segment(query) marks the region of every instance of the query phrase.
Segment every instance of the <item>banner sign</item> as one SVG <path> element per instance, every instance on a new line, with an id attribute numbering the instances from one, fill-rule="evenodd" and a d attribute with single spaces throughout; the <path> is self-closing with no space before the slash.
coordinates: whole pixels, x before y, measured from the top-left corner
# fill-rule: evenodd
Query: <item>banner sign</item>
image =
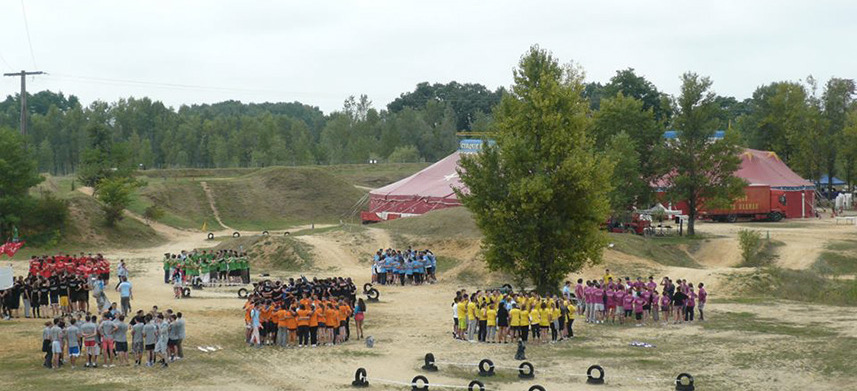
<path id="1" fill-rule="evenodd" d="M 477 153 L 481 151 L 483 147 L 484 140 L 480 139 L 462 139 L 459 143 L 459 147 L 458 151 L 461 153 Z M 488 143 L 493 146 L 497 144 L 494 140 L 488 140 Z"/>
<path id="2" fill-rule="evenodd" d="M 0 290 L 10 289 L 14 284 L 13 275 L 13 271 L 11 267 L 0 267 Z"/>

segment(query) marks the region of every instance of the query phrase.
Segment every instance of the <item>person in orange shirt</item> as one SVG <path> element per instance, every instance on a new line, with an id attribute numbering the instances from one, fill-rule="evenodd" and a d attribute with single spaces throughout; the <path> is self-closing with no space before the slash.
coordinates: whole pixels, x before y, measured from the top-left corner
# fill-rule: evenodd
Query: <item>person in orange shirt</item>
<path id="1" fill-rule="evenodd" d="M 296 308 L 294 305 L 286 311 L 286 326 L 288 330 L 288 340 L 287 345 L 294 346 L 297 341 L 297 317 Z"/>
<path id="2" fill-rule="evenodd" d="M 285 307 L 281 307 L 275 312 L 275 317 L 277 321 L 277 337 L 276 341 L 277 345 L 281 347 L 285 347 L 287 342 L 288 336 L 287 320 L 288 312 Z"/>
<path id="3" fill-rule="evenodd" d="M 310 339 L 312 347 L 316 347 L 318 343 L 318 331 L 320 319 L 319 316 L 319 308 L 314 305 L 310 309 L 310 320 L 309 324 L 310 330 Z M 322 316 L 321 320 L 323 320 L 323 313 Z"/>
<path id="4" fill-rule="evenodd" d="M 339 326 L 340 341 L 347 341 L 350 335 L 349 332 L 349 318 L 351 314 L 351 308 L 346 304 L 344 300 L 340 299 L 339 302 L 339 312 L 340 328 Z"/>
<path id="5" fill-rule="evenodd" d="M 245 322 L 246 334 L 245 339 L 247 343 L 250 343 L 250 340 L 252 332 L 252 328 L 251 324 L 252 320 L 251 312 L 255 305 L 249 301 L 244 305 L 245 315 Z"/>
<path id="6" fill-rule="evenodd" d="M 339 311 L 337 310 L 332 302 L 328 302 L 326 306 L 325 314 L 326 318 L 326 331 L 328 340 L 330 345 L 333 345 L 336 341 L 335 337 L 338 333 L 334 332 L 338 329 L 339 321 Z"/>
<path id="7" fill-rule="evenodd" d="M 298 340 L 298 346 L 301 348 L 305 346 L 309 346 L 310 340 L 309 336 L 310 330 L 310 325 L 311 312 L 305 304 L 301 304 L 297 312 Z"/>

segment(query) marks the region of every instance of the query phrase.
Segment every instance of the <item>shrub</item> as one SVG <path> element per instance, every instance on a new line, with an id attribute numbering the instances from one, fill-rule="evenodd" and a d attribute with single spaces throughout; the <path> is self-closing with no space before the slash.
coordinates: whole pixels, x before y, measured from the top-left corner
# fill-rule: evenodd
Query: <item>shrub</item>
<path id="1" fill-rule="evenodd" d="M 752 263 L 759 252 L 762 244 L 761 235 L 758 231 L 742 229 L 738 230 L 738 236 L 742 259 L 742 263 L 746 265 Z"/>

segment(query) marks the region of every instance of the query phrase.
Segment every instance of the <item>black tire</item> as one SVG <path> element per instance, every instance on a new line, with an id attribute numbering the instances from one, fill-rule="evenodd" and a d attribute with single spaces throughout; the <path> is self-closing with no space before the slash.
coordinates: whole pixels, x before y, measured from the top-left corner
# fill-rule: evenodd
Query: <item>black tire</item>
<path id="1" fill-rule="evenodd" d="M 489 359 L 484 359 L 479 362 L 478 366 L 479 370 L 479 376 L 493 376 L 495 368 L 493 362 Z"/>
<path id="2" fill-rule="evenodd" d="M 380 293 L 377 289 L 373 288 L 366 293 L 368 299 L 372 301 L 378 301 L 379 299 Z"/>
<path id="3" fill-rule="evenodd" d="M 239 238 L 241 236 L 239 232 L 238 231 L 234 231 L 236 232 L 233 232 L 232 236 L 234 237 L 232 238 Z"/>
<path id="4" fill-rule="evenodd" d="M 238 297 L 241 298 L 247 298 L 248 294 L 248 290 L 245 288 L 240 288 L 238 291 Z"/>
<path id="5" fill-rule="evenodd" d="M 367 371 L 363 368 L 358 368 L 355 374 L 355 378 L 353 382 L 352 381 L 352 386 L 357 387 L 367 387 L 369 384 L 367 378 Z"/>
<path id="6" fill-rule="evenodd" d="M 771 212 L 769 215 L 769 220 L 774 222 L 778 222 L 782 220 L 784 217 L 782 213 L 778 212 Z"/>
<path id="7" fill-rule="evenodd" d="M 207 237 L 209 240 L 213 240 L 215 237 L 216 236 L 212 233 L 208 233 Z"/>
<path id="8" fill-rule="evenodd" d="M 364 293 L 368 293 L 369 290 L 373 287 L 372 283 L 366 283 L 365 285 L 364 283 L 363 289 Z"/>
<path id="9" fill-rule="evenodd" d="M 289 236 L 290 234 L 290 232 L 286 231 L 285 233 L 284 231 L 284 236 Z"/>
<path id="10" fill-rule="evenodd" d="M 546 390 L 543 386 L 539 385 L 533 385 L 527 390 L 530 391 L 546 391 Z"/>
<path id="11" fill-rule="evenodd" d="M 468 391 L 472 391 L 476 390 L 481 391 L 485 391 L 485 387 L 483 383 L 477 380 L 472 380 L 468 385 Z"/>
<path id="12" fill-rule="evenodd" d="M 677 391 L 694 391 L 695 389 L 693 376 L 687 373 L 680 373 L 676 378 L 675 382 Z"/>
<path id="13" fill-rule="evenodd" d="M 514 290 L 513 289 L 512 285 L 508 284 L 504 284 L 503 283 L 502 288 L 508 289 L 510 291 Z"/>
<path id="14" fill-rule="evenodd" d="M 604 377 L 605 373 L 602 367 L 598 365 L 591 365 L 586 372 L 587 376 L 587 384 L 604 384 Z M 598 372 L 598 377 L 592 375 L 593 372 Z"/>
<path id="15" fill-rule="evenodd" d="M 738 219 L 738 216 L 735 214 L 731 214 L 727 216 L 725 221 L 728 223 L 736 223 Z"/>
<path id="16" fill-rule="evenodd" d="M 435 364 L 435 358 L 433 354 L 431 353 L 427 353 L 424 358 L 424 366 L 421 368 L 426 371 L 435 372 L 439 370 Z"/>
<path id="17" fill-rule="evenodd" d="M 428 391 L 429 389 L 429 384 L 428 380 L 425 376 L 419 375 L 418 375 L 413 378 L 411 382 L 412 386 L 412 391 Z M 421 381 L 423 385 L 420 387 L 416 386 Z"/>
<path id="18" fill-rule="evenodd" d="M 191 292 L 190 288 L 184 287 L 186 288 L 182 288 L 182 297 L 190 297 L 191 293 Z"/>
<path id="19" fill-rule="evenodd" d="M 269 236 L 269 232 L 266 230 L 262 232 L 262 235 L 265 236 Z"/>
<path id="20" fill-rule="evenodd" d="M 531 363 L 527 362 L 523 362 L 519 365 L 518 370 L 519 372 L 518 377 L 522 379 L 530 379 L 534 378 L 534 367 Z"/>

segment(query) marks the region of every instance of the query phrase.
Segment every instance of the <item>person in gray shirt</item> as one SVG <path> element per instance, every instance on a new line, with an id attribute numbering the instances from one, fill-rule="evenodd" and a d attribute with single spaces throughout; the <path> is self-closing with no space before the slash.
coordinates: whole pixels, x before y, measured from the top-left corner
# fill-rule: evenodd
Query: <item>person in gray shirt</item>
<path id="1" fill-rule="evenodd" d="M 154 323 L 151 315 L 146 315 L 145 320 L 145 324 L 143 328 L 143 333 L 145 349 L 147 352 L 147 366 L 152 366 L 154 362 L 154 351 L 155 345 L 157 341 L 157 327 Z"/>
<path id="2" fill-rule="evenodd" d="M 181 312 L 176 313 L 176 318 L 174 326 L 177 330 L 177 339 L 175 348 L 176 352 L 177 359 L 182 359 L 183 357 L 182 343 L 186 336 L 185 333 L 185 320 L 182 316 Z"/>
<path id="3" fill-rule="evenodd" d="M 87 361 L 84 367 L 96 367 L 97 365 L 98 347 L 96 338 L 97 334 L 97 325 L 90 320 L 95 317 L 86 315 L 85 322 L 80 327 L 80 331 L 84 341 L 84 345 L 87 355 Z"/>
<path id="4" fill-rule="evenodd" d="M 135 359 L 135 365 L 140 365 L 142 358 L 142 354 L 144 350 L 143 327 L 144 327 L 143 319 L 140 317 L 135 317 L 131 322 L 132 347 L 132 351 L 134 355 Z"/>
<path id="5" fill-rule="evenodd" d="M 176 345 L 179 338 L 179 330 L 175 320 L 177 319 L 176 315 L 170 315 L 169 317 L 170 321 L 169 326 L 169 334 L 167 346 L 168 346 L 168 354 L 171 362 L 175 360 L 177 350 Z"/>
<path id="6" fill-rule="evenodd" d="M 161 362 L 162 367 L 167 367 L 167 354 L 169 338 L 169 332 L 170 324 L 165 320 L 163 315 L 159 314 L 157 318 L 158 336 L 154 351 L 157 354 L 161 357 L 160 364 Z"/>
<path id="7" fill-rule="evenodd" d="M 80 330 L 76 325 L 76 319 L 72 318 L 70 321 L 70 326 L 66 330 L 66 338 L 67 342 L 69 357 L 70 355 L 71 368 L 75 368 L 76 359 L 80 354 L 80 342 L 81 334 Z"/>
<path id="8" fill-rule="evenodd" d="M 120 314 L 117 319 L 113 323 L 114 327 L 113 336 L 117 358 L 120 364 L 129 365 L 128 358 L 128 345 L 127 338 L 128 324 L 124 323 L 125 317 L 124 315 Z"/>
<path id="9" fill-rule="evenodd" d="M 50 330 L 51 345 L 52 359 L 52 369 L 59 369 L 60 357 L 63 351 L 62 344 L 61 342 L 63 338 L 63 331 L 58 318 L 54 320 L 54 324 Z"/>
<path id="10" fill-rule="evenodd" d="M 115 355 L 114 346 L 113 333 L 115 328 L 112 320 L 106 314 L 102 319 L 102 321 L 99 325 L 99 334 L 102 340 L 103 360 L 105 367 L 114 367 L 113 360 Z"/>

